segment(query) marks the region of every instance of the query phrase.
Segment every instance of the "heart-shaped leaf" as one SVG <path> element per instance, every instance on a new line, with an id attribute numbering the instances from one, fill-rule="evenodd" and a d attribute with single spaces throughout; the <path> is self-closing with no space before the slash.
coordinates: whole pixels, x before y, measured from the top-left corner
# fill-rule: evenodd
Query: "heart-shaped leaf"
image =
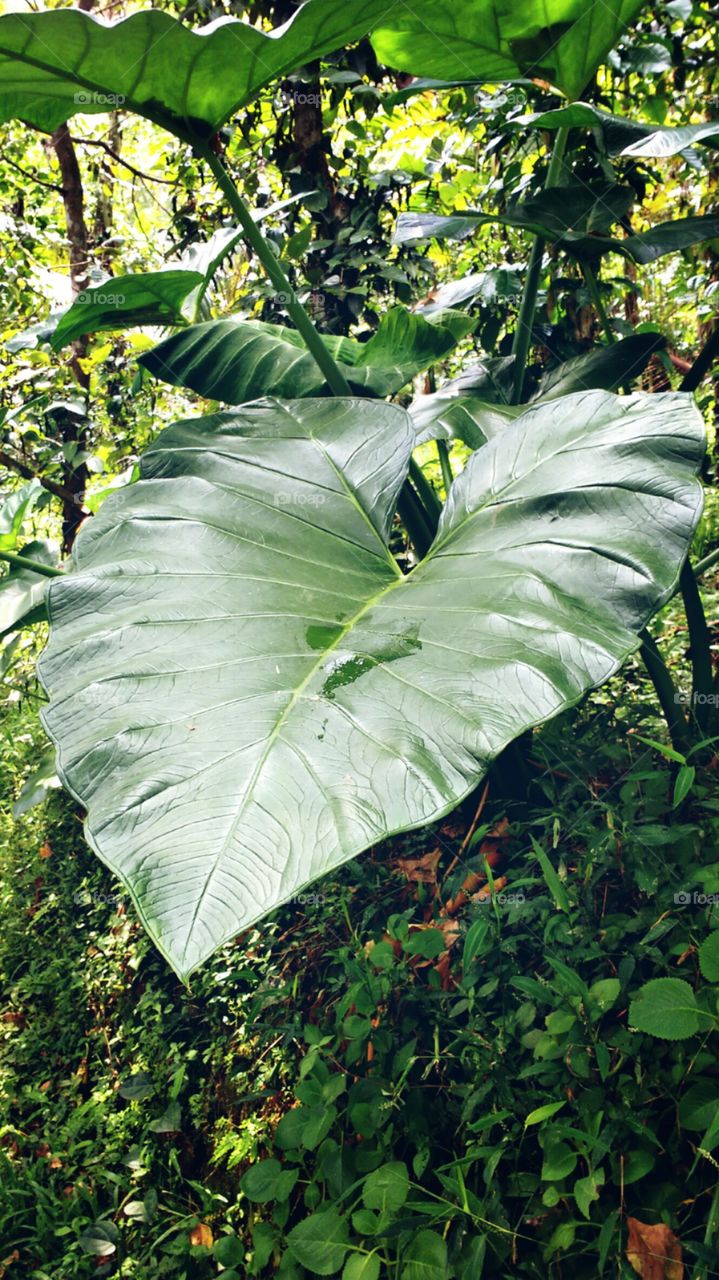
<path id="1" fill-rule="evenodd" d="M 270 83 L 317 58 L 365 35 L 386 9 L 386 0 L 362 0 L 362 4 L 347 5 L 346 0 L 307 0 L 284 26 L 270 33 L 238 20 L 221 19 L 196 32 L 161 10 L 146 10 L 116 22 L 107 22 L 75 9 L 8 14 L 0 18 L 0 120 L 18 118 L 49 132 L 77 113 L 87 114 L 125 109 L 146 116 L 188 142 L 209 138 L 219 127 Z"/>
<path id="2" fill-rule="evenodd" d="M 446 81 L 469 80 L 494 83 L 531 77 L 549 81 L 571 99 L 579 96 L 609 52 L 626 31 L 643 4 L 643 0 L 602 0 L 602 4 L 589 4 L 584 0 L 524 0 L 522 5 L 506 0 L 414 0 L 410 5 L 389 5 L 385 19 L 375 29 L 371 39 L 380 62 L 407 73 Z"/>
<path id="3" fill-rule="evenodd" d="M 324 394 L 328 389 L 321 371 L 296 330 L 256 321 L 225 319 L 192 326 L 172 336 L 141 356 L 140 363 L 155 376 L 171 384 L 186 387 L 207 398 L 238 405 L 271 393 L 281 397 L 310 397 Z M 325 343 L 354 391 L 379 397 L 395 394 L 421 371 L 450 353 L 460 339 L 473 330 L 477 321 L 458 311 L 441 311 L 426 319 L 396 306 L 384 315 L 374 336 L 366 344 L 349 338 L 324 336 Z"/>
<path id="4" fill-rule="evenodd" d="M 51 638 L 40 668 L 51 701 L 45 717 L 64 781 L 88 810 L 87 835 L 99 855 L 126 882 L 146 927 L 177 972 L 185 977 L 227 939 L 382 837 L 438 819 L 474 788 L 491 761 L 517 734 L 568 707 L 618 668 L 653 609 L 672 592 L 701 508 L 702 418 L 686 395 L 619 397 L 593 391 L 530 409 L 475 455 L 452 487 L 436 539 L 425 560 L 404 578 L 386 547 L 390 524 L 415 441 L 410 418 L 398 406 L 358 400 L 271 401 L 175 426 L 162 434 L 141 461 L 142 481 L 110 496 L 76 541 L 73 570 L 49 587 Z"/>

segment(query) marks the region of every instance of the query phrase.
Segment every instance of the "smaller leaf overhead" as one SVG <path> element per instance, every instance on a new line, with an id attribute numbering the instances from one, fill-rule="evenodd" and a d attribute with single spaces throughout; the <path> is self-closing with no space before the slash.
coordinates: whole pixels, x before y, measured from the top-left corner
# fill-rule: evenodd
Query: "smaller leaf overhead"
<path id="1" fill-rule="evenodd" d="M 40 668 L 50 699 L 44 722 L 58 745 L 62 778 L 88 810 L 88 835 L 97 852 L 125 881 L 152 936 L 180 975 L 186 976 L 224 941 L 380 838 L 442 816 L 473 788 L 498 752 L 518 734 L 562 710 L 617 669 L 653 610 L 673 589 L 700 511 L 704 423 L 688 396 L 625 397 L 590 391 L 529 409 L 475 454 L 453 484 L 431 552 L 405 577 L 388 551 L 388 532 L 416 438 L 409 417 L 399 406 L 364 400 L 269 401 L 174 426 L 160 436 L 141 462 L 142 480 L 109 497 L 74 545 L 74 569 L 49 586 L 51 637 Z"/>
<path id="2" fill-rule="evenodd" d="M 235 19 L 221 19 L 198 31 L 190 29 L 163 11 L 148 9 L 111 24 L 74 8 L 0 16 L 0 120 L 19 118 L 44 130 L 51 131 L 74 115 L 126 109 L 145 116 L 187 141 L 206 139 L 265 86 L 316 58 L 364 36 L 386 10 L 386 0 L 367 0 L 349 5 L 345 0 L 307 0 L 284 26 L 270 33 Z"/>
<path id="3" fill-rule="evenodd" d="M 204 276 L 198 272 L 179 270 L 163 271 L 112 277 L 97 285 L 86 288 L 61 317 L 50 339 L 51 346 L 56 351 L 85 334 L 140 325 L 174 325 L 183 323 L 182 305 L 191 292 L 204 284 Z"/>
<path id="4" fill-rule="evenodd" d="M 445 216 L 423 213 L 402 213 L 397 220 L 394 239 L 397 245 L 429 239 L 463 239 L 487 223 L 497 223 L 528 231 L 560 247 L 568 254 L 579 259 L 590 260 L 608 253 L 617 253 L 635 262 L 645 265 L 667 254 L 683 250 L 719 237 L 719 215 L 707 214 L 660 223 L 646 231 L 620 239 L 604 234 L 600 219 L 605 218 L 605 227 L 618 219 L 617 209 L 610 198 L 595 193 L 593 206 L 597 218 L 571 218 L 576 205 L 591 203 L 591 193 L 574 190 L 573 194 L 561 188 L 549 188 L 543 195 L 515 206 L 506 214 L 467 213 Z M 566 209 L 562 211 L 562 194 L 564 194 Z"/>
<path id="5" fill-rule="evenodd" d="M 600 4 L 579 0 L 496 0 L 414 0 L 408 5 L 389 5 L 386 16 L 375 29 L 371 39 L 380 62 L 406 73 L 448 81 L 472 80 L 485 83 L 530 78 L 548 80 L 569 98 L 577 98 L 643 6 L 644 0 L 601 0 Z"/>
<path id="6" fill-rule="evenodd" d="M 668 158 L 698 144 L 711 148 L 719 146 L 719 120 L 705 121 L 696 124 L 673 127 L 650 124 L 605 112 L 590 104 L 576 101 L 568 107 L 535 114 L 515 120 L 512 127 L 524 128 L 528 125 L 543 129 L 586 127 L 594 129 L 601 127 L 610 154 L 641 158 Z"/>
<path id="7" fill-rule="evenodd" d="M 297 331 L 282 326 L 230 318 L 188 327 L 139 357 L 141 365 L 157 377 L 173 385 L 184 386 L 209 399 L 238 405 L 271 393 L 284 397 L 305 397 L 321 395 L 329 390 L 322 374 Z M 383 316 L 377 331 L 366 344 L 349 338 L 323 336 L 323 340 L 354 391 L 381 397 L 395 394 L 417 374 L 446 355 L 475 327 L 475 320 L 458 311 L 433 312 L 428 319 L 397 306 Z"/>
<path id="8" fill-rule="evenodd" d="M 573 187 L 549 187 L 537 196 L 511 206 L 506 214 L 476 213 L 471 212 L 448 216 L 420 213 L 401 214 L 397 221 L 394 238 L 397 244 L 409 243 L 431 237 L 461 239 L 482 226 L 495 223 L 527 231 L 551 243 L 557 243 L 575 256 L 591 256 L 600 250 L 595 248 L 599 236 L 624 216 L 634 200 L 633 189 L 615 184 L 579 184 Z"/>

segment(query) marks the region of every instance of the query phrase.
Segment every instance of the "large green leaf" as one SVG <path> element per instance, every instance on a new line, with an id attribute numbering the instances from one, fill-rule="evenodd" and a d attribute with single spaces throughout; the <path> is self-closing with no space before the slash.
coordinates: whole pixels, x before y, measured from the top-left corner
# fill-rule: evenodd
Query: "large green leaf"
<path id="1" fill-rule="evenodd" d="M 488 223 L 499 223 L 528 231 L 560 246 L 566 253 L 581 259 L 592 259 L 607 253 L 618 253 L 638 263 L 645 265 L 661 257 L 719 237 L 719 216 L 711 214 L 683 218 L 658 224 L 645 232 L 630 236 L 622 240 L 601 234 L 600 219 L 615 221 L 616 207 L 609 198 L 580 187 L 572 192 L 564 191 L 564 211 L 561 206 L 561 188 L 549 188 L 543 195 L 513 207 L 506 215 L 478 213 L 445 216 L 423 213 L 402 213 L 397 220 L 394 237 L 395 244 L 404 244 L 426 239 L 462 239 Z M 583 223 L 571 214 L 583 202 L 597 212 Z"/>
<path id="2" fill-rule="evenodd" d="M 328 388 L 313 356 L 309 354 L 298 332 L 279 325 L 230 318 L 192 326 L 172 336 L 141 356 L 140 363 L 155 376 L 171 384 L 187 387 L 202 396 L 229 404 L 239 404 L 270 394 L 282 397 L 309 397 L 324 394 Z M 459 312 L 445 311 L 432 314 L 428 319 L 397 306 L 384 315 L 376 334 L 366 343 L 347 338 L 324 336 L 324 340 L 354 391 L 383 397 L 396 393 L 417 374 L 451 352 L 458 341 L 475 327 L 476 321 Z"/>
<path id="3" fill-rule="evenodd" d="M 44 723 L 58 747 L 62 778 L 88 811 L 88 840 L 129 888 L 144 923 L 178 974 L 186 976 L 223 942 L 380 838 L 437 819 L 473 789 L 495 755 L 516 735 L 570 705 L 614 671 L 637 643 L 636 633 L 674 587 L 701 508 L 702 419 L 687 395 L 619 397 L 594 391 L 530 409 L 472 457 L 450 492 L 437 537 L 426 559 L 404 578 L 386 548 L 390 522 L 415 441 L 411 421 L 401 407 L 363 400 L 270 401 L 174 426 L 162 434 L 141 461 L 142 480 L 112 495 L 78 535 L 71 571 L 49 586 L 51 637 L 40 668 L 50 700 Z"/>
<path id="4" fill-rule="evenodd" d="M 221 19 L 196 32 L 160 10 L 144 10 L 112 24 L 73 9 L 0 16 L 0 119 L 20 118 L 44 130 L 52 130 L 77 113 L 109 112 L 121 108 L 142 114 L 188 141 L 207 138 L 266 85 L 318 57 L 365 35 L 386 8 L 386 0 L 362 0 L 361 4 L 347 4 L 345 0 L 307 0 L 284 26 L 268 33 L 238 20 Z"/>
<path id="5" fill-rule="evenodd" d="M 601 4 L 575 0 L 498 0 L 414 0 L 408 5 L 389 5 L 385 20 L 375 29 L 372 39 L 378 58 L 385 64 L 411 74 L 449 81 L 469 79 L 486 83 L 534 77 L 550 81 L 570 99 L 579 96 L 609 52 L 627 30 L 643 4 L 643 0 L 601 0 Z"/>
<path id="6" fill-rule="evenodd" d="M 598 389 L 613 390 L 636 379 L 644 370 L 651 356 L 666 346 L 666 339 L 658 333 L 633 334 L 608 347 L 599 347 L 562 363 L 544 375 L 534 398 L 543 401 L 554 399 L 585 389 Z"/>
<path id="7" fill-rule="evenodd" d="M 421 444 L 433 439 L 460 440 L 472 449 L 478 448 L 504 428 L 507 422 L 523 411 L 521 407 L 510 405 L 514 361 L 512 357 L 497 357 L 470 367 L 464 373 L 442 385 L 437 391 L 417 397 L 408 407 L 417 435 L 416 444 Z"/>
<path id="8" fill-rule="evenodd" d="M 47 620 L 46 599 L 49 580 L 47 576 L 22 567 L 10 564 L 0 578 L 0 639 L 16 630 Z M 37 540 L 21 547 L 21 554 L 31 560 L 52 567 L 58 566 L 59 548 L 50 542 Z"/>
<path id="9" fill-rule="evenodd" d="M 189 246 L 178 263 L 161 271 L 111 277 L 84 290 L 55 323 L 45 322 L 15 337 L 7 346 L 15 351 L 47 339 L 56 351 L 85 334 L 138 326 L 163 325 L 184 325 L 188 319 L 194 319 L 220 266 L 244 238 L 244 232 L 235 226 L 218 228 L 207 241 L 199 241 Z M 262 209 L 254 217 L 259 222 L 299 199 L 294 196 Z"/>
<path id="10" fill-rule="evenodd" d="M 198 272 L 182 270 L 161 271 L 113 277 L 82 291 L 60 319 L 50 339 L 51 346 L 56 351 L 85 334 L 141 325 L 179 324 L 183 322 L 182 304 L 191 292 L 203 284 L 205 278 Z"/>
<path id="11" fill-rule="evenodd" d="M 601 251 L 602 240 L 600 235 L 624 216 L 634 201 L 634 193 L 630 187 L 606 184 L 578 184 L 574 187 L 550 187 L 535 197 L 509 207 L 507 214 L 476 213 L 470 212 L 446 216 L 423 213 L 402 213 L 397 220 L 394 236 L 395 244 L 405 244 L 429 238 L 462 239 L 484 225 L 495 223 L 527 231 L 553 243 L 557 243 L 576 256 L 594 256 Z"/>
<path id="12" fill-rule="evenodd" d="M 634 157 L 668 158 L 700 143 L 710 147 L 719 146 L 719 120 L 707 121 L 696 124 L 676 127 L 664 126 L 637 121 L 605 112 L 590 104 L 576 102 L 567 107 L 552 111 L 533 114 L 513 122 L 513 127 L 524 128 L 528 125 L 543 129 L 586 127 L 602 129 L 610 153 Z"/>

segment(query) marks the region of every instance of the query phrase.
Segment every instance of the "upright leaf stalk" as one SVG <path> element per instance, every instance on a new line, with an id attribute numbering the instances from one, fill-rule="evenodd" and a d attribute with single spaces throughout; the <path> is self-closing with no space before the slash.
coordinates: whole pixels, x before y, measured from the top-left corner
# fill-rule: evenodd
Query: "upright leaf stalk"
<path id="1" fill-rule="evenodd" d="M 531 343 L 531 339 L 541 272 L 546 243 L 541 237 L 536 236 L 530 257 L 524 291 L 513 342 L 512 353 L 515 358 L 512 404 L 522 404 L 526 367 Z M 560 128 L 557 133 L 545 182 L 545 188 L 559 185 L 569 132 L 568 128 Z"/>

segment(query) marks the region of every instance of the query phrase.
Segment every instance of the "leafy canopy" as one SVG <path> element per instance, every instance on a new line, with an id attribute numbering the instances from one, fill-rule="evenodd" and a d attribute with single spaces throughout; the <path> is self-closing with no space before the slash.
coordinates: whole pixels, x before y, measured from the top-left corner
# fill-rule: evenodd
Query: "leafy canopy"
<path id="1" fill-rule="evenodd" d="M 416 436 L 409 416 L 398 406 L 360 400 L 267 401 L 169 428 L 143 457 L 141 481 L 109 497 L 76 542 L 73 572 L 52 582 L 49 592 L 51 638 L 40 667 L 50 700 L 44 723 L 58 747 L 62 778 L 87 809 L 89 842 L 129 887 L 144 923 L 178 974 L 185 977 L 222 943 L 314 880 L 388 834 L 423 824 L 452 809 L 476 784 L 496 754 L 522 731 L 551 717 L 610 675 L 637 643 L 636 632 L 673 588 L 701 507 L 702 420 L 688 396 L 621 397 L 591 391 L 529 409 L 474 455 L 452 487 L 431 552 L 404 578 L 387 548 L 388 532 Z"/>

